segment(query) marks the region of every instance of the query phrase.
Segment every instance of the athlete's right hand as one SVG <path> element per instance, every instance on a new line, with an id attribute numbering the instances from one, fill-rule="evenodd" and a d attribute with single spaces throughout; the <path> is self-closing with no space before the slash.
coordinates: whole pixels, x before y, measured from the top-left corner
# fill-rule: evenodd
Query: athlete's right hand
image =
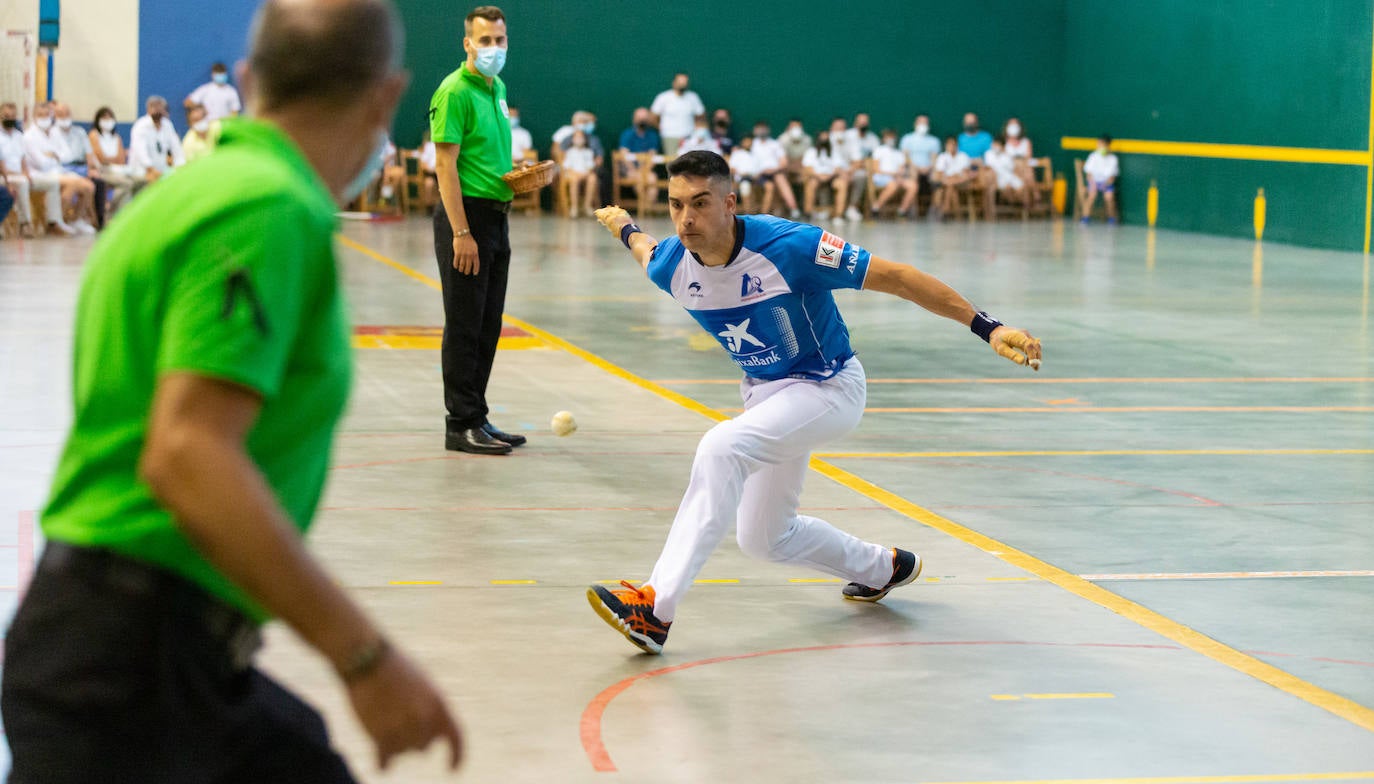
<path id="1" fill-rule="evenodd" d="M 1041 342 L 1026 331 L 1003 325 L 995 328 L 989 337 L 989 343 L 997 354 L 1020 365 L 1028 365 L 1034 372 L 1039 370 L 1042 358 Z"/>
<path id="2" fill-rule="evenodd" d="M 348 694 L 355 712 L 364 728 L 375 744 L 379 768 L 386 769 L 392 757 L 409 750 L 421 750 L 437 739 L 447 740 L 450 747 L 450 770 L 457 767 L 463 755 L 462 735 L 437 689 L 399 650 L 391 649 L 373 671 L 347 685 Z"/>
<path id="3" fill-rule="evenodd" d="M 454 238 L 453 243 L 454 258 L 453 267 L 461 274 L 474 276 L 478 274 L 479 268 L 478 247 L 473 236 L 469 233 L 465 235 Z"/>
<path id="4" fill-rule="evenodd" d="M 624 226 L 632 224 L 633 220 L 627 211 L 617 205 L 609 205 L 596 210 L 593 214 L 610 233 L 618 239 Z"/>

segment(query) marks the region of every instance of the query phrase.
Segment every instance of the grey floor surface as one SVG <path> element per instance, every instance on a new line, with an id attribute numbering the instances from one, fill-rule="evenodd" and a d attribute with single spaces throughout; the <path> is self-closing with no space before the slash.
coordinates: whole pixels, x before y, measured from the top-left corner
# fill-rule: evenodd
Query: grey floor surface
<path id="1" fill-rule="evenodd" d="M 531 444 L 506 459 L 445 453 L 435 328 L 443 323 L 427 221 L 344 225 L 340 253 L 359 339 L 356 384 L 312 546 L 349 590 L 436 676 L 463 718 L 471 754 L 457 780 L 501 782 L 1039 782 L 1066 779 L 1155 782 L 1374 781 L 1374 343 L 1368 257 L 1184 234 L 1042 223 L 985 225 L 868 223 L 835 227 L 846 238 L 941 276 L 982 307 L 1044 339 L 1046 361 L 1038 376 L 1000 360 L 964 329 L 883 294 L 844 292 L 837 297 L 871 381 L 865 422 L 820 454 L 802 505 L 861 537 L 920 551 L 927 564 L 922 579 L 876 607 L 846 603 L 825 576 L 746 559 L 727 538 L 682 607 L 663 657 L 643 657 L 589 611 L 582 592 L 589 582 L 647 577 L 682 490 L 696 441 L 717 416 L 738 411 L 737 371 L 684 313 L 649 284 L 616 242 L 591 221 L 514 215 L 510 337 L 498 359 L 490 396 L 498 426 L 531 433 Z M 88 240 L 0 241 L 0 610 L 8 617 L 42 537 L 33 530 L 69 417 L 68 348 L 75 295 Z M 367 782 L 446 782 L 437 754 L 415 757 L 382 776 L 330 673 L 286 631 L 274 626 L 262 664 L 326 713 L 338 744 Z M 547 433 L 549 417 L 561 408 L 576 413 L 581 431 L 565 439 Z"/>

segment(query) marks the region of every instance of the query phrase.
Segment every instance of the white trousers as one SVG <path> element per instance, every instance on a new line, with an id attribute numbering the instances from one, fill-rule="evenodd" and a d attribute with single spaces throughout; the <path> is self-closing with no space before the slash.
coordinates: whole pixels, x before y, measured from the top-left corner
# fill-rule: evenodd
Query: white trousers
<path id="1" fill-rule="evenodd" d="M 32 224 L 32 209 L 30 199 L 30 182 L 24 175 L 11 173 L 7 175 L 8 185 L 14 189 L 14 208 L 20 224 Z"/>
<path id="2" fill-rule="evenodd" d="M 741 388 L 746 411 L 734 418 L 720 423 L 707 432 L 698 445 L 687 488 L 661 554 L 647 583 L 656 591 L 655 616 L 670 622 L 684 594 L 734 521 L 741 550 L 750 557 L 782 563 L 797 564 L 864 585 L 880 587 L 891 579 L 893 567 L 891 549 L 858 539 L 817 518 L 797 514 L 799 499 L 812 450 L 851 431 L 861 419 L 866 400 L 866 378 L 858 359 L 851 359 L 839 374 L 823 382 L 790 379 L 762 382 L 746 379 Z"/>
<path id="3" fill-rule="evenodd" d="M 31 186 L 34 191 L 43 192 L 45 196 L 45 206 L 46 218 L 49 223 L 59 224 L 64 222 L 62 205 L 60 175 L 54 172 L 38 172 L 30 170 L 30 176 Z"/>

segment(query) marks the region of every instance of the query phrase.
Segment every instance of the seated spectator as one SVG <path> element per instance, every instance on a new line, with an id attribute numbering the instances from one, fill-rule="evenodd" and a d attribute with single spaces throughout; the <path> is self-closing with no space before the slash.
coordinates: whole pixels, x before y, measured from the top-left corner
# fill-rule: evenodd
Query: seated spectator
<path id="1" fill-rule="evenodd" d="M 653 116 L 647 107 L 638 107 L 633 112 L 631 125 L 622 132 L 619 139 L 619 149 L 634 156 L 643 153 L 659 153 L 661 138 L 657 130 L 652 126 Z M 646 197 L 650 203 L 657 202 L 658 193 L 658 175 L 651 164 L 642 171 L 648 182 Z M 641 174 L 638 159 L 628 157 L 622 164 L 621 177 L 634 182 Z"/>
<path id="2" fill-rule="evenodd" d="M 805 177 L 801 162 L 806 153 L 813 145 L 813 138 L 805 132 L 801 119 L 795 117 L 790 119 L 787 128 L 779 138 L 788 162 L 788 179 L 796 186 L 804 186 Z"/>
<path id="3" fill-rule="evenodd" d="M 876 217 L 884 206 L 900 191 L 903 196 L 897 211 L 902 215 L 909 215 L 915 203 L 917 192 L 917 182 L 905 153 L 898 149 L 896 131 L 892 129 L 883 129 L 880 144 L 875 150 L 872 157 L 874 162 L 873 185 L 879 191 L 874 203 L 870 206 L 871 214 Z"/>
<path id="4" fill-rule="evenodd" d="M 182 140 L 183 152 L 187 163 L 203 158 L 213 150 L 218 138 L 219 124 L 210 122 L 205 108 L 196 103 L 187 109 L 187 120 L 189 128 Z"/>
<path id="5" fill-rule="evenodd" d="M 836 211 L 844 208 L 843 218 L 855 222 L 862 221 L 862 216 L 858 208 L 864 198 L 867 182 L 867 155 L 864 151 L 864 134 L 852 134 L 846 127 L 846 121 L 841 117 L 834 117 L 828 134 L 831 141 L 831 153 L 843 172 L 848 186 L 847 191 L 849 198 L 848 206 L 838 204 Z M 837 214 L 837 220 L 842 218 Z"/>
<path id="6" fill-rule="evenodd" d="M 116 131 L 116 117 L 110 107 L 102 107 L 97 111 L 88 135 L 92 157 L 93 170 L 106 184 L 110 215 L 117 211 L 129 198 L 146 184 L 146 180 L 132 176 L 128 163 L 128 155 L 121 136 Z"/>
<path id="7" fill-rule="evenodd" d="M 753 151 L 756 142 L 753 137 L 745 137 L 734 147 L 729 158 L 729 163 L 737 192 L 742 202 L 748 200 L 756 187 L 762 186 L 764 190 L 764 201 L 770 201 L 774 187 L 771 180 L 760 181 L 760 164 Z"/>
<path id="8" fill-rule="evenodd" d="M 2 167 L 0 167 L 0 224 L 2 224 L 8 217 L 14 205 L 14 197 L 8 187 L 8 181 Z"/>
<path id="9" fill-rule="evenodd" d="M 14 197 L 22 237 L 31 237 L 35 234 L 30 198 L 31 183 L 27 162 L 26 148 L 18 117 L 17 105 L 11 102 L 0 103 L 0 175 L 4 175 L 6 191 Z M 61 203 L 55 186 L 49 186 L 52 192 L 47 207 L 49 211 L 60 211 Z"/>
<path id="10" fill-rule="evenodd" d="M 30 181 L 34 188 L 48 192 L 46 209 L 49 226 L 66 235 L 95 233 L 94 225 L 86 217 L 94 218 L 94 184 L 89 178 L 69 172 L 61 163 L 67 155 L 65 142 L 55 125 L 51 103 L 43 102 L 34 106 L 34 122 L 23 134 Z M 74 221 L 69 225 L 64 219 L 64 205 L 74 205 Z M 55 205 L 51 195 L 54 183 L 58 196 Z"/>
<path id="11" fill-rule="evenodd" d="M 1115 187 L 1119 172 L 1119 163 L 1116 155 L 1110 151 L 1112 138 L 1104 133 L 1099 139 L 1095 151 L 1089 155 L 1084 165 L 1087 193 L 1081 221 L 1085 224 L 1089 223 L 1093 205 L 1098 193 L 1102 195 L 1105 203 L 1108 217 L 1107 222 L 1114 225 L 1117 221 L 1117 207 L 1115 201 Z"/>
<path id="12" fill-rule="evenodd" d="M 169 116 L 166 100 L 159 96 L 150 96 L 145 103 L 147 113 L 132 124 L 129 151 L 131 174 L 150 183 L 184 165 L 185 159 L 180 140 Z"/>
<path id="13" fill-rule="evenodd" d="M 736 143 L 733 128 L 732 113 L 726 108 L 718 108 L 713 114 L 713 119 L 710 132 L 720 148 L 722 157 L 728 157 Z"/>
<path id="14" fill-rule="evenodd" d="M 567 178 L 569 193 L 570 217 L 577 217 L 579 202 L 584 206 L 586 214 L 590 215 L 595 205 L 599 192 L 598 173 L 600 162 L 589 144 L 589 138 L 586 132 L 580 129 L 574 132 L 570 140 L 570 146 L 564 151 L 563 175 Z"/>
<path id="15" fill-rule="evenodd" d="M 696 118 L 694 127 L 687 137 L 681 140 L 678 150 L 678 154 L 696 150 L 706 150 L 724 156 L 720 142 L 714 135 L 708 124 L 707 119 L 704 115 Z"/>
<path id="16" fill-rule="evenodd" d="M 422 199 L 427 212 L 431 213 L 438 204 L 437 157 L 437 150 L 431 138 L 431 131 L 427 126 L 422 133 L 422 142 L 419 152 L 419 168 L 423 176 L 423 184 Z"/>
<path id="17" fill-rule="evenodd" d="M 978 117 L 975 113 L 970 112 L 965 114 L 963 121 L 963 131 L 958 138 L 958 149 L 966 155 L 975 166 L 981 165 L 982 158 L 991 146 L 992 138 L 988 132 L 980 129 Z"/>
<path id="18" fill-rule="evenodd" d="M 1015 174 L 1027 183 L 1032 207 L 1037 203 L 1040 195 L 1035 187 L 1035 161 L 1031 142 L 1024 134 L 1023 128 L 1018 118 L 1011 116 L 1004 125 L 1005 152 L 1013 158 Z"/>
<path id="19" fill-rule="evenodd" d="M 1015 159 L 1005 148 L 1005 141 L 1000 137 L 996 137 L 984 158 L 984 213 L 990 219 L 994 217 L 996 197 L 1000 194 L 1006 201 L 1017 204 L 1028 203 L 1031 197 L 1028 182 L 1017 173 Z"/>
<path id="20" fill-rule="evenodd" d="M 666 157 L 670 159 L 677 156 L 681 142 L 692 132 L 696 118 L 705 116 L 705 107 L 699 96 L 689 89 L 689 75 L 680 71 L 673 77 L 671 89 L 659 93 L 651 103 L 650 110 L 657 120 L 655 122 L 662 136 L 662 148 Z"/>
<path id="21" fill-rule="evenodd" d="M 512 137 L 511 151 L 513 164 L 517 166 L 525 159 L 527 151 L 533 149 L 532 137 L 529 131 L 521 125 L 520 110 L 514 106 L 508 106 L 508 116 Z"/>
<path id="22" fill-rule="evenodd" d="M 935 157 L 939 154 L 941 147 L 940 140 L 930 132 L 929 117 L 923 114 L 916 117 L 913 124 L 913 132 L 903 136 L 900 142 L 900 148 L 906 155 L 912 167 L 917 181 L 918 192 L 933 193 L 931 177 Z"/>
<path id="23" fill-rule="evenodd" d="M 845 159 L 837 153 L 829 131 L 822 131 L 816 135 L 813 147 L 806 152 L 802 160 L 802 166 L 806 176 L 803 201 L 806 212 L 815 220 L 822 220 L 827 216 L 816 209 L 818 191 L 823 187 L 831 189 L 833 207 L 831 217 L 836 220 L 843 220 L 842 214 L 850 181 Z"/>
<path id="24" fill-rule="evenodd" d="M 787 177 L 788 159 L 782 143 L 771 137 L 770 128 L 766 121 L 755 122 L 753 131 L 752 154 L 758 165 L 759 170 L 757 175 L 760 181 L 771 183 L 775 192 L 780 195 L 788 211 L 790 218 L 794 220 L 801 216 L 792 186 Z M 772 193 L 766 191 L 761 210 L 764 214 L 772 211 Z"/>
<path id="25" fill-rule="evenodd" d="M 590 136 L 595 131 L 595 116 L 592 112 L 584 110 L 577 110 L 572 115 L 571 122 L 557 129 L 552 136 L 552 143 L 565 150 L 569 147 L 572 134 L 577 130 L 582 130 Z"/>
<path id="26" fill-rule="evenodd" d="M 958 148 L 958 139 L 952 135 L 945 139 L 945 150 L 936 158 L 933 166 L 932 181 L 937 188 L 932 207 L 932 215 L 937 218 L 957 212 L 959 192 L 965 188 L 967 184 L 976 180 L 977 174 L 972 168 L 971 160 L 968 155 Z"/>
<path id="27" fill-rule="evenodd" d="M 397 192 L 405 188 L 406 172 L 405 164 L 400 158 L 398 149 L 388 136 L 381 153 L 382 165 L 380 172 L 381 185 L 380 194 L 382 200 L 390 202 L 395 200 Z"/>
<path id="28" fill-rule="evenodd" d="M 853 126 L 845 132 L 846 142 L 852 152 L 857 151 L 858 156 L 864 160 L 868 159 L 880 144 L 880 137 L 871 130 L 871 119 L 867 113 L 858 113 L 855 117 Z"/>
<path id="29" fill-rule="evenodd" d="M 53 133 L 60 137 L 59 147 L 62 154 L 61 164 L 71 173 L 88 178 L 94 185 L 93 205 L 94 209 L 94 224 L 97 229 L 103 228 L 105 221 L 105 211 L 107 195 L 107 183 L 100 178 L 86 130 L 74 124 L 69 105 L 62 102 L 53 102 L 53 113 L 56 126 Z"/>
<path id="30" fill-rule="evenodd" d="M 212 123 L 228 117 L 238 116 L 242 109 L 241 101 L 237 89 L 229 83 L 229 76 L 227 68 L 222 62 L 216 62 L 211 67 L 211 81 L 203 84 L 186 97 L 184 105 L 188 110 L 193 105 L 198 104 L 205 108 L 207 120 Z"/>

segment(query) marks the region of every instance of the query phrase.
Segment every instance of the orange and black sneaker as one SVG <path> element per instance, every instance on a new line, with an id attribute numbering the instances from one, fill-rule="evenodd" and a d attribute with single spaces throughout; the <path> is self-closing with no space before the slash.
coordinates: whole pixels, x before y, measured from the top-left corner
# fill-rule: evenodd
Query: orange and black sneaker
<path id="1" fill-rule="evenodd" d="M 592 607 L 600 617 L 623 634 L 632 643 L 649 654 L 660 654 L 671 624 L 660 620 L 653 614 L 655 595 L 653 587 L 646 585 L 639 589 L 627 581 L 620 581 L 623 589 L 611 590 L 598 584 L 588 588 L 587 597 Z"/>
<path id="2" fill-rule="evenodd" d="M 852 582 L 842 589 L 843 598 L 855 601 L 876 602 L 882 599 L 893 589 L 913 582 L 921 572 L 922 562 L 918 555 L 898 548 L 893 548 L 893 575 L 889 582 L 881 588 L 873 588 Z"/>

